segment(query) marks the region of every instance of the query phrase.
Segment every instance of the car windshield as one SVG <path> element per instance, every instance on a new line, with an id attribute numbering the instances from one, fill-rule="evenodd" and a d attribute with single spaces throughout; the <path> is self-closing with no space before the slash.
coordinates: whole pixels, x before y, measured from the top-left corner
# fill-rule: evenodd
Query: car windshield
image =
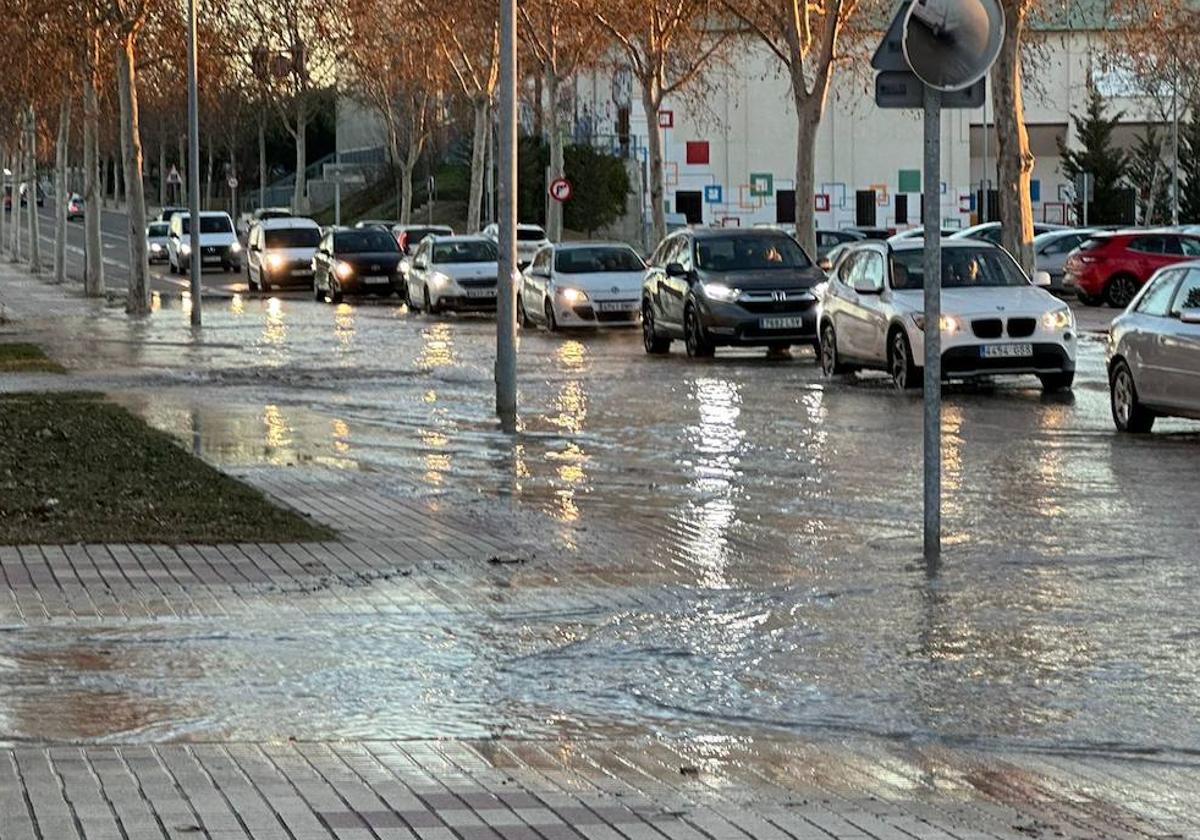
<path id="1" fill-rule="evenodd" d="M 232 233 L 232 225 L 229 219 L 224 216 L 200 216 L 200 234 Z M 182 230 L 184 234 L 190 233 L 190 218 L 185 218 L 181 220 Z"/>
<path id="2" fill-rule="evenodd" d="M 516 237 L 518 241 L 543 241 L 546 237 L 545 232 L 540 228 L 518 228 Z"/>
<path id="3" fill-rule="evenodd" d="M 166 237 L 169 233 L 169 225 L 165 223 L 157 223 L 149 225 L 148 229 L 148 236 L 153 237 Z"/>
<path id="4" fill-rule="evenodd" d="M 640 257 L 629 247 L 583 247 L 559 251 L 555 256 L 555 270 L 560 273 L 571 274 L 605 272 L 635 272 L 643 270 L 645 266 Z"/>
<path id="5" fill-rule="evenodd" d="M 397 251 L 398 246 L 393 238 L 389 234 L 379 230 L 370 228 L 337 233 L 335 237 L 335 252 L 342 253 L 391 252 Z"/>
<path id="6" fill-rule="evenodd" d="M 700 269 L 715 272 L 808 268 L 811 264 L 804 252 L 794 240 L 785 235 L 706 237 L 697 242 L 697 264 Z"/>
<path id="7" fill-rule="evenodd" d="M 462 263 L 493 262 L 498 259 L 498 253 L 496 245 L 492 242 L 487 240 L 472 240 L 468 241 L 436 243 L 433 248 L 433 262 L 438 263 Z"/>
<path id="8" fill-rule="evenodd" d="M 320 232 L 318 228 L 300 227 L 294 228 L 283 228 L 264 231 L 265 248 L 315 248 L 320 242 Z"/>
<path id="9" fill-rule="evenodd" d="M 1017 265 L 1007 253 L 997 248 L 966 248 L 945 248 L 942 252 L 942 285 L 944 289 L 971 288 L 1018 287 L 1029 285 L 1029 281 Z M 918 289 L 924 286 L 924 249 L 913 249 L 893 252 L 892 288 L 897 290 Z"/>
<path id="10" fill-rule="evenodd" d="M 284 210 L 264 210 L 257 212 L 256 217 L 260 220 L 266 220 L 278 218 L 290 218 L 292 214 L 288 211 Z"/>

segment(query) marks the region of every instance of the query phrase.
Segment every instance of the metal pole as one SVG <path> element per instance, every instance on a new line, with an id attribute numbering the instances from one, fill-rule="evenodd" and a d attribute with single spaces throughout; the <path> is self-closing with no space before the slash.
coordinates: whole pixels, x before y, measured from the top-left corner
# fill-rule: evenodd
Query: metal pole
<path id="1" fill-rule="evenodd" d="M 926 561 L 935 561 L 940 557 L 941 545 L 941 307 L 941 234 L 940 179 L 941 161 L 940 134 L 942 93 L 926 85 L 924 95 L 924 243 L 924 424 L 923 447 L 924 475 L 924 553 Z"/>
<path id="2" fill-rule="evenodd" d="M 1083 227 L 1088 227 L 1089 206 L 1090 198 L 1090 186 L 1089 181 L 1090 177 L 1089 173 L 1085 172 L 1082 175 L 1083 198 L 1082 196 L 1082 211 L 1083 217 L 1082 219 Z"/>
<path id="3" fill-rule="evenodd" d="M 980 223 L 989 221 L 988 217 L 989 193 L 988 187 L 989 183 L 988 172 L 988 123 L 987 114 L 990 91 L 990 73 L 985 78 L 985 92 L 983 108 L 983 162 L 981 176 L 981 198 Z"/>
<path id="4" fill-rule="evenodd" d="M 515 277 L 517 268 L 516 235 L 517 208 L 516 109 L 516 0 L 500 0 L 499 159 L 499 272 L 497 294 L 497 354 L 495 368 L 497 414 L 506 430 L 515 430 L 516 410 Z"/>
<path id="5" fill-rule="evenodd" d="M 201 304 L 202 300 L 201 275 L 203 262 L 200 241 L 200 183 L 196 39 L 197 35 L 197 0 L 189 0 L 188 7 L 187 75 L 188 97 L 188 136 L 189 146 L 188 175 L 189 185 L 188 189 L 190 248 L 189 266 L 191 305 L 191 325 L 199 327 L 202 322 Z"/>
<path id="6" fill-rule="evenodd" d="M 1179 216 L 1179 122 L 1177 90 L 1178 86 L 1178 59 L 1177 54 L 1173 60 L 1172 99 L 1172 186 L 1171 190 L 1172 200 L 1172 225 L 1178 225 L 1180 221 Z"/>
<path id="7" fill-rule="evenodd" d="M 335 173 L 334 220 L 335 226 L 341 226 L 341 165 L 339 134 L 339 121 L 335 110 Z"/>

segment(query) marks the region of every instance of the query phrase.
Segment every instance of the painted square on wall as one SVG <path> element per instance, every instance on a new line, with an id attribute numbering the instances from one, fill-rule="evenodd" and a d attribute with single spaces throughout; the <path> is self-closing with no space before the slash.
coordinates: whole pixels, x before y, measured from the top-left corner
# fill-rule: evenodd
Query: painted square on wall
<path id="1" fill-rule="evenodd" d="M 901 169 L 898 173 L 898 192 L 903 193 L 918 193 L 922 192 L 921 179 L 921 171 L 916 169 Z"/>
<path id="2" fill-rule="evenodd" d="M 708 141 L 688 141 L 686 144 L 686 163 L 689 165 L 708 165 L 710 161 L 710 150 Z"/>

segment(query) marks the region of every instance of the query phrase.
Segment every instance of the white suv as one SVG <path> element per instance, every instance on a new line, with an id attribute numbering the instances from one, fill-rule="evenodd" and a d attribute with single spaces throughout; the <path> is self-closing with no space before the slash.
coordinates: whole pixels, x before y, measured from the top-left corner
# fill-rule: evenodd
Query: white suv
<path id="1" fill-rule="evenodd" d="M 242 247 L 237 238 L 229 213 L 210 211 L 200 213 L 200 227 L 201 267 L 220 267 L 226 272 L 240 272 L 242 261 Z M 171 216 L 167 244 L 167 255 L 170 271 L 174 273 L 182 273 L 188 270 L 191 262 L 190 214 L 176 212 Z"/>
<path id="2" fill-rule="evenodd" d="M 1075 319 L 1067 305 L 1037 286 L 1049 286 L 1049 275 L 1036 271 L 1033 284 L 1004 249 L 976 240 L 948 240 L 942 246 L 942 362 L 944 379 L 962 379 L 998 375 L 1036 375 L 1046 391 L 1068 389 L 1073 385 L 1077 346 Z M 921 387 L 924 346 L 923 240 L 915 239 L 896 243 L 866 242 L 850 247 L 835 265 L 823 296 L 820 323 L 820 350 L 822 369 L 827 377 L 868 367 L 888 371 L 898 389 Z"/>

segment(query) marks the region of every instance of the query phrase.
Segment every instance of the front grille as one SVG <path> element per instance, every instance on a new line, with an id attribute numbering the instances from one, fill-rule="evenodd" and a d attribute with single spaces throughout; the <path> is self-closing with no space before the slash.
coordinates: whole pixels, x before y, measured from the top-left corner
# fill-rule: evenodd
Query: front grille
<path id="1" fill-rule="evenodd" d="M 596 312 L 596 321 L 604 323 L 627 322 L 632 322 L 638 319 L 640 313 L 634 309 L 629 311 L 620 311 Z"/>
<path id="2" fill-rule="evenodd" d="M 1024 338 L 1033 335 L 1036 328 L 1036 319 L 1032 318 L 1011 318 L 1008 322 L 1008 335 L 1013 338 Z"/>
<path id="3" fill-rule="evenodd" d="M 464 288 L 472 288 L 493 287 L 497 285 L 497 278 L 491 277 L 485 277 L 481 278 L 469 278 L 458 280 L 458 285 Z"/>
<path id="4" fill-rule="evenodd" d="M 988 319 L 979 319 L 972 321 L 972 328 L 976 337 L 983 339 L 993 339 L 1000 338 L 1002 334 L 1002 321 L 998 318 L 990 318 Z"/>
<path id="5" fill-rule="evenodd" d="M 591 320 L 595 315 L 593 308 L 589 305 L 577 305 L 572 307 L 573 313 L 578 317 L 585 320 Z"/>

